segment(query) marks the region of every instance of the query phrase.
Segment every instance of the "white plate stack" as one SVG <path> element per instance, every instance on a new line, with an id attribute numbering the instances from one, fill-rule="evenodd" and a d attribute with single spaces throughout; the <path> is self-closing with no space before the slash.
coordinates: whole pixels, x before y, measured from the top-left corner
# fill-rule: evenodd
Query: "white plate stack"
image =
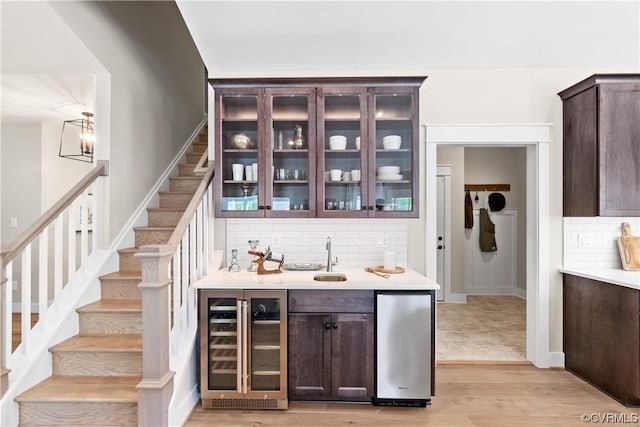
<path id="1" fill-rule="evenodd" d="M 383 181 L 393 181 L 400 180 L 404 177 L 400 173 L 400 166 L 382 166 L 377 168 L 377 179 Z"/>

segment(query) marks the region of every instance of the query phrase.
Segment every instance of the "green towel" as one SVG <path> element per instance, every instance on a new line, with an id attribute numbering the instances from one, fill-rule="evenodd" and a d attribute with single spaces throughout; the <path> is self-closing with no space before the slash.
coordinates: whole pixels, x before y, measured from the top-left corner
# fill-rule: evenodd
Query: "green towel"
<path id="1" fill-rule="evenodd" d="M 488 213 L 487 209 L 481 208 L 480 211 L 479 244 L 482 252 L 490 252 L 497 251 L 497 247 L 495 237 L 495 225 L 491 220 Z"/>

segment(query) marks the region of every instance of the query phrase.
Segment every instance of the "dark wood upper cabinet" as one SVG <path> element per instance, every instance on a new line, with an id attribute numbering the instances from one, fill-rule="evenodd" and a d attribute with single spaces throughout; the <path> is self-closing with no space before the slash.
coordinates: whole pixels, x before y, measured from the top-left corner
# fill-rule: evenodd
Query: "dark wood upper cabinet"
<path id="1" fill-rule="evenodd" d="M 640 74 L 594 75 L 558 93 L 563 102 L 563 153 L 564 181 L 563 216 L 640 216 L 640 139 Z"/>
<path id="2" fill-rule="evenodd" d="M 215 91 L 215 143 L 216 147 L 215 210 L 218 217 L 389 217 L 417 217 L 419 210 L 419 112 L 419 88 L 426 77 L 382 77 L 374 78 L 211 79 L 210 83 Z M 250 174 L 233 174 L 233 165 L 254 166 Z M 386 146 L 384 141 L 397 136 L 401 142 L 399 147 Z M 346 146 L 337 148 L 330 143 L 337 138 L 346 137 Z M 251 140 L 249 146 L 239 146 L 233 141 L 247 137 Z"/>

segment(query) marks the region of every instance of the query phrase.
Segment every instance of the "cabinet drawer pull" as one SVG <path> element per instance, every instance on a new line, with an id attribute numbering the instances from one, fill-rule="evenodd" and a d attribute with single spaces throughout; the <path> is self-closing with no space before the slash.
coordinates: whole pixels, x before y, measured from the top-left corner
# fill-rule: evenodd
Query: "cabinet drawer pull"
<path id="1" fill-rule="evenodd" d="M 259 210 L 264 210 L 265 208 L 266 207 L 261 205 L 259 206 L 258 207 Z"/>
<path id="2" fill-rule="evenodd" d="M 368 210 L 374 210 L 374 206 L 370 205 L 372 206 L 368 206 Z"/>
<path id="3" fill-rule="evenodd" d="M 334 328 L 332 329 L 336 329 L 338 328 L 338 324 L 334 322 L 332 326 Z"/>
<path id="4" fill-rule="evenodd" d="M 265 210 L 270 210 L 273 208 L 269 205 L 268 204 L 265 208 L 267 209 Z"/>
<path id="5" fill-rule="evenodd" d="M 324 328 L 327 330 L 329 330 L 331 328 L 331 324 L 328 322 L 324 324 Z"/>
<path id="6" fill-rule="evenodd" d="M 366 206 L 361 206 L 361 210 L 367 211 L 366 210 L 369 208 Z"/>

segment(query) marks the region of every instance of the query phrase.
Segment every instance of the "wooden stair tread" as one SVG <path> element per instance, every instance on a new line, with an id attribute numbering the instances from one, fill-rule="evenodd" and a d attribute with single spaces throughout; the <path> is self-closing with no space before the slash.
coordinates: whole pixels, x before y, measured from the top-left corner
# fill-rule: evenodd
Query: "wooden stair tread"
<path id="1" fill-rule="evenodd" d="M 147 208 L 147 211 L 160 212 L 183 212 L 186 210 L 183 208 L 163 207 L 154 207 L 150 208 Z"/>
<path id="2" fill-rule="evenodd" d="M 142 312 L 142 301 L 135 299 L 102 299 L 95 302 L 80 307 L 75 311 L 79 312 Z"/>
<path id="3" fill-rule="evenodd" d="M 190 192 L 188 191 L 159 191 L 158 194 L 161 195 L 193 195 L 195 191 L 195 190 Z"/>
<path id="4" fill-rule="evenodd" d="M 106 352 L 142 352 L 142 334 L 102 334 L 100 335 L 77 335 L 51 347 L 49 351 L 54 352 L 74 351 L 77 352 L 93 352 L 97 351 Z"/>
<path id="5" fill-rule="evenodd" d="M 132 228 L 135 231 L 171 231 L 175 229 L 175 227 L 169 226 L 140 226 Z"/>
<path id="6" fill-rule="evenodd" d="M 141 376 L 61 376 L 53 375 L 15 398 L 16 402 L 31 402 L 35 401 L 50 402 L 66 402 L 70 401 L 85 402 L 137 402 L 138 396 L 136 386 L 141 380 Z"/>
<path id="7" fill-rule="evenodd" d="M 119 249 L 116 251 L 120 254 L 125 254 L 136 253 L 140 250 L 139 249 L 138 247 L 128 247 L 130 248 L 125 248 Z"/>
<path id="8" fill-rule="evenodd" d="M 142 275 L 140 271 L 117 271 L 110 273 L 106 274 L 99 277 L 100 280 L 109 280 L 126 279 L 124 280 L 131 279 L 142 279 Z"/>
<path id="9" fill-rule="evenodd" d="M 180 180 L 197 181 L 201 181 L 202 179 L 202 177 L 198 176 L 178 176 L 180 175 L 176 176 L 169 177 L 170 180 Z"/>

